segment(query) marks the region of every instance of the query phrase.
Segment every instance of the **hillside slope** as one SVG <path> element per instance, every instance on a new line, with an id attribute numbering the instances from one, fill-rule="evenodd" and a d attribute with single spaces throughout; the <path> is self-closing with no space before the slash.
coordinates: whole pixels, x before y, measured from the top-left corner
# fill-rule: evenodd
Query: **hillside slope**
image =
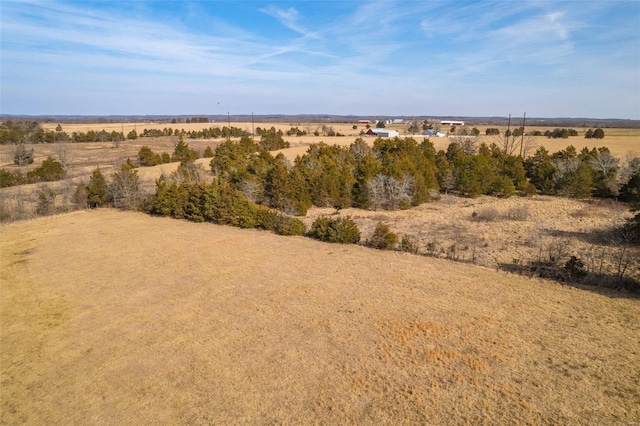
<path id="1" fill-rule="evenodd" d="M 465 264 L 405 254 L 376 251 L 357 246 L 328 245 L 300 237 L 279 237 L 270 233 L 151 217 L 137 213 L 98 209 L 0 226 L 1 423 L 6 424 L 335 424 L 496 423 L 623 424 L 640 421 L 640 303 L 635 299 L 599 294 Z"/>

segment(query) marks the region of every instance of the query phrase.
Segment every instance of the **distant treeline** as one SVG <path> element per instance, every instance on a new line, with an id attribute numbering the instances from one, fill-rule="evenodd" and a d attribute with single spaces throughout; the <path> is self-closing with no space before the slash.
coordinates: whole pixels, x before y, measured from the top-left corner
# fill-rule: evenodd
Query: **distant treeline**
<path id="1" fill-rule="evenodd" d="M 108 132 L 104 130 L 98 131 L 90 130 L 86 132 L 74 132 L 70 135 L 64 131 L 60 124 L 55 130 L 45 130 L 36 122 L 14 122 L 9 120 L 0 124 L 0 144 L 14 144 L 27 143 L 32 144 L 66 142 L 112 142 L 128 140 L 134 140 L 140 137 L 182 136 L 193 139 L 204 138 L 219 138 L 247 136 L 249 133 L 237 127 L 211 127 L 207 129 L 188 131 L 181 129 L 174 129 L 170 127 L 161 129 L 144 129 L 139 135 L 136 130 L 132 130 L 126 134 L 115 131 Z"/>
<path id="2" fill-rule="evenodd" d="M 36 121 L 16 121 L 8 120 L 0 124 L 0 144 L 14 144 L 27 143 L 32 144 L 66 142 L 80 143 L 93 142 L 118 142 L 126 140 L 135 140 L 139 137 L 159 137 L 182 136 L 189 139 L 210 139 L 249 136 L 249 132 L 233 126 L 211 127 L 206 129 L 185 131 L 185 130 L 171 127 L 144 129 L 139 133 L 135 130 L 129 131 L 126 135 L 122 132 L 102 130 L 98 131 L 90 130 L 86 132 L 73 132 L 70 136 L 59 124 L 55 130 L 44 130 Z M 552 131 L 547 129 L 544 133 L 538 130 L 526 133 L 530 136 L 545 136 L 549 138 L 566 138 L 579 135 L 575 129 L 557 128 Z M 330 126 L 322 125 L 311 133 L 315 136 L 344 136 Z M 585 132 L 585 138 L 603 139 L 605 135 L 601 128 L 589 129 Z M 287 136 L 306 136 L 309 132 L 293 126 L 285 132 Z M 525 130 L 520 127 L 504 131 L 504 137 L 520 137 Z M 276 131 L 273 126 L 269 129 L 256 127 L 256 135 L 261 136 L 263 132 L 274 131 L 281 136 L 285 134 L 282 130 Z M 488 127 L 485 131 L 485 135 L 500 135 L 501 131 L 497 128 Z M 466 129 L 461 130 L 461 135 L 480 135 L 480 130 L 474 127 L 468 134 Z M 190 122 L 205 122 L 206 117 L 202 117 L 200 121 L 187 121 Z M 423 130 L 432 126 L 422 125 Z M 417 126 L 414 131 L 419 131 Z M 451 132 L 456 132 L 454 127 Z M 198 120 L 195 116 L 192 120 Z"/>

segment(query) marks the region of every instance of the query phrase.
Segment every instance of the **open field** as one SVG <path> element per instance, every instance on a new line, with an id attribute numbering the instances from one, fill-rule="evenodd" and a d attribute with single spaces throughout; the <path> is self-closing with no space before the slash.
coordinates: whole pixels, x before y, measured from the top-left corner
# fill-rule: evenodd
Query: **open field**
<path id="1" fill-rule="evenodd" d="M 600 200 L 579 200 L 545 196 L 498 198 L 486 196 L 470 199 L 444 194 L 439 202 L 429 202 L 408 210 L 386 211 L 374 211 L 351 208 L 340 210 L 339 215 L 352 217 L 361 231 L 364 239 L 370 238 L 378 222 L 387 223 L 395 234 L 410 236 L 418 245 L 419 252 L 437 257 L 446 257 L 494 268 L 525 264 L 530 261 L 547 260 L 550 254 L 558 255 L 566 261 L 572 254 L 585 261 L 585 266 L 592 271 L 600 270 L 609 275 L 617 275 L 617 260 L 628 259 L 629 263 L 625 275 L 640 281 L 640 247 L 623 245 L 615 232 L 631 215 L 627 204 Z M 334 214 L 334 209 L 312 208 L 304 219 L 308 228 L 319 215 Z"/>
<path id="2" fill-rule="evenodd" d="M 440 202 L 425 204 L 407 211 L 379 212 L 351 209 L 342 210 L 340 214 L 354 217 L 365 239 L 370 236 L 377 222 L 386 222 L 396 234 L 412 236 L 419 245 L 420 250 L 441 257 L 451 257 L 494 268 L 499 265 L 518 264 L 546 256 L 555 246 L 586 261 L 594 268 L 612 273 L 616 272 L 615 258 L 619 245 L 611 231 L 630 217 L 627 205 L 612 202 L 594 201 L 581 201 L 551 197 L 513 198 L 506 200 L 489 197 L 467 199 L 444 195 Z M 87 182 L 91 173 L 98 165 L 107 177 L 129 158 L 135 159 L 141 146 L 148 145 L 156 152 L 172 152 L 178 137 L 158 137 L 125 141 L 117 146 L 109 142 L 99 143 L 68 143 L 63 146 L 70 160 L 66 180 L 46 184 L 61 195 L 57 199 L 58 209 L 64 211 L 73 209 L 72 198 L 76 183 Z M 557 139 L 537 138 L 552 151 L 563 149 L 570 143 L 578 147 L 582 143 L 590 146 L 605 145 L 610 147 L 615 154 L 620 156 L 639 147 L 640 129 L 607 129 L 607 137 L 601 141 L 580 137 Z M 25 211 L 17 217 L 29 217 L 37 202 L 37 192 L 42 184 L 32 184 L 0 189 L 1 200 L 11 209 Z M 324 140 L 329 143 L 351 144 L 356 136 L 350 124 L 329 124 L 341 132 L 352 132 L 351 136 L 329 138 L 320 136 L 284 137 L 292 143 L 292 147 L 281 151 L 291 160 L 305 152 L 310 144 Z M 177 168 L 177 163 L 138 168 L 143 191 L 153 192 L 156 179 L 163 174 L 169 174 Z M 34 145 L 36 157 L 32 168 L 37 166 L 47 155 L 58 156 L 60 147 L 55 144 Z M 0 146 L 0 167 L 11 171 L 26 169 L 12 165 L 12 146 Z M 187 139 L 188 144 L 202 154 L 207 146 L 215 147 L 223 139 Z M 273 126 L 285 131 L 292 126 L 311 131 L 316 129 L 309 123 L 257 123 L 264 126 Z M 64 131 L 83 131 L 101 129 L 108 124 L 65 125 Z M 333 214 L 333 209 L 312 208 L 304 219 L 308 227 L 319 214 Z M 135 126 L 139 131 L 143 125 L 158 128 L 168 123 L 112 123 L 126 130 Z M 187 126 L 192 130 L 226 123 L 180 123 L 176 126 Z M 449 138 L 432 138 L 437 149 L 446 149 Z M 624 274 L 640 279 L 640 271 L 633 264 Z M 196 162 L 209 171 L 209 159 L 201 158 Z M 487 215 L 496 216 L 488 220 L 474 220 L 473 215 Z M 251 123 L 231 123 L 236 126 L 251 130 Z"/>
<path id="3" fill-rule="evenodd" d="M 617 293 L 595 293 L 536 279 L 528 279 L 480 267 L 419 256 L 322 243 L 299 237 L 279 237 L 268 233 L 105 210 L 74 213 L 0 226 L 1 420 L 2 424 L 262 424 L 464 424 L 627 424 L 640 421 L 640 302 Z"/>
<path id="4" fill-rule="evenodd" d="M 293 126 L 305 131 L 310 135 L 300 137 L 292 136 L 283 138 L 291 143 L 291 148 L 282 151 L 289 160 L 294 160 L 296 156 L 304 154 L 310 144 L 324 142 L 328 144 L 349 145 L 358 137 L 361 130 L 366 130 L 365 126 L 352 123 L 324 123 L 343 135 L 339 137 L 317 136 L 312 135 L 313 131 L 321 129 L 323 123 L 263 123 L 237 122 L 232 121 L 231 126 L 240 128 L 250 133 L 253 127 L 269 128 L 274 127 L 285 132 Z M 566 139 L 550 139 L 543 136 L 530 138 L 532 146 L 543 146 L 553 153 L 565 148 L 569 145 L 573 145 L 578 151 L 585 147 L 590 148 L 601 146 L 607 146 L 615 156 L 622 158 L 630 152 L 640 153 L 640 129 L 605 129 L 605 138 L 601 140 L 593 139 L 585 139 L 583 135 L 587 128 L 576 128 L 580 135 Z M 130 131 L 136 129 L 138 133 L 145 129 L 161 129 L 168 128 L 190 130 L 200 130 L 205 128 L 228 126 L 227 122 L 215 122 L 213 123 L 137 123 L 65 124 L 63 130 L 69 134 L 73 132 L 85 132 L 89 130 L 123 131 L 125 135 Z M 480 142 L 485 142 L 489 144 L 499 141 L 499 137 L 482 135 L 487 127 L 496 127 L 504 134 L 506 126 L 476 126 L 481 130 Z M 146 143 L 158 151 L 162 145 L 161 138 L 156 138 L 149 140 L 138 140 L 133 143 L 129 141 L 124 143 L 139 147 Z M 451 140 L 447 138 L 430 137 L 436 149 L 446 149 Z M 213 141 L 196 140 L 187 140 L 194 148 L 203 150 L 207 145 L 215 145 Z M 388 125 L 387 128 L 397 130 L 403 135 L 407 134 L 408 125 Z M 553 130 L 553 126 L 549 127 L 532 126 L 527 128 L 527 132 L 535 130 Z M 57 124 L 53 123 L 43 123 L 43 129 L 54 130 Z M 469 131 L 474 126 L 465 126 Z M 354 124 L 358 125 L 356 130 L 352 128 Z M 516 123 L 511 128 L 515 128 L 520 124 Z M 419 140 L 423 137 L 416 135 Z M 158 144 L 157 148 L 153 147 Z"/>

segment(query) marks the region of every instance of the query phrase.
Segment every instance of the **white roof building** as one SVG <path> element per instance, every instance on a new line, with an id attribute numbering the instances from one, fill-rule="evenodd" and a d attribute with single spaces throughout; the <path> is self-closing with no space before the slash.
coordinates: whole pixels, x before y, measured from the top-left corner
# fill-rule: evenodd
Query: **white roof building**
<path id="1" fill-rule="evenodd" d="M 399 136 L 399 132 L 394 130 L 391 130 L 383 128 L 375 128 L 370 130 L 371 132 L 380 137 L 385 137 L 390 138 L 397 137 Z"/>

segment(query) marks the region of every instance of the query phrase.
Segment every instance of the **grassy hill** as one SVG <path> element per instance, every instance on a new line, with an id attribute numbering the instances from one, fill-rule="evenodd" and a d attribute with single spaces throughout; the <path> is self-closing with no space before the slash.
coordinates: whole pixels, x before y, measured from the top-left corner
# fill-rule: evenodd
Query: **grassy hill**
<path id="1" fill-rule="evenodd" d="M 371 250 L 358 246 L 329 245 L 300 237 L 280 237 L 270 233 L 151 217 L 138 213 L 99 210 L 73 213 L 0 226 L 0 366 L 1 424 L 416 424 L 511 424 L 530 423 L 583 424 L 627 424 L 640 421 L 640 302 L 617 293 L 596 293 L 541 280 L 529 279 L 477 266 L 412 255 Z"/>

